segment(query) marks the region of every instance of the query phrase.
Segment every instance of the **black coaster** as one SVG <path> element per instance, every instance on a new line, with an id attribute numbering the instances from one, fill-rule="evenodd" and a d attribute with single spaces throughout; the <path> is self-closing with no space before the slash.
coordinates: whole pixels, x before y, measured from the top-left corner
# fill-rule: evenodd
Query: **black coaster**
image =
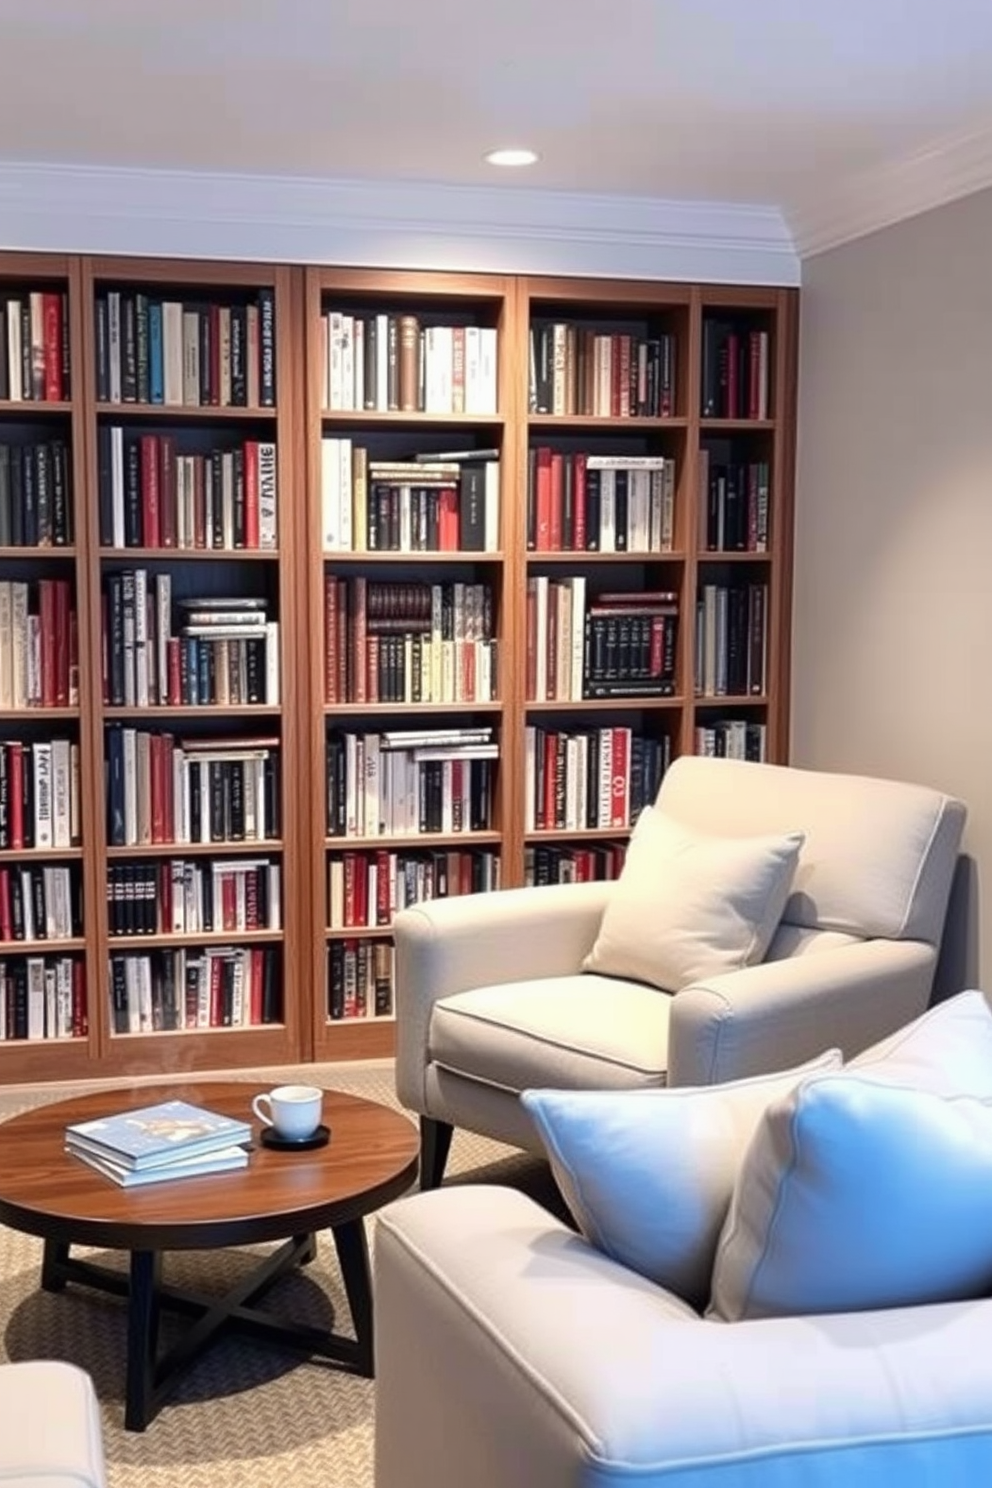
<path id="1" fill-rule="evenodd" d="M 262 1145 L 272 1149 L 288 1151 L 305 1151 L 322 1147 L 329 1142 L 331 1134 L 329 1127 L 322 1124 L 308 1137 L 301 1139 L 289 1139 L 279 1136 L 273 1127 L 262 1127 L 260 1139 Z"/>

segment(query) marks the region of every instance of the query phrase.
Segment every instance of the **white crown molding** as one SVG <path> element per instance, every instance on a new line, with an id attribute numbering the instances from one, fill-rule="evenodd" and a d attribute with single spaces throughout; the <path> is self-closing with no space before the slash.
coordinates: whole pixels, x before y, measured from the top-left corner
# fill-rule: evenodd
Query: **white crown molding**
<path id="1" fill-rule="evenodd" d="M 833 192 L 820 190 L 806 202 L 784 211 L 800 258 L 808 257 L 983 189 L 992 186 L 992 129 L 938 139 L 914 154 L 849 180 Z"/>
<path id="2" fill-rule="evenodd" d="M 0 163 L 0 247 L 9 249 L 456 270 L 686 280 L 715 283 L 794 285 L 799 283 L 799 262 L 780 210 L 773 207 L 543 191 L 526 188 L 311 179 L 171 171 Z"/>

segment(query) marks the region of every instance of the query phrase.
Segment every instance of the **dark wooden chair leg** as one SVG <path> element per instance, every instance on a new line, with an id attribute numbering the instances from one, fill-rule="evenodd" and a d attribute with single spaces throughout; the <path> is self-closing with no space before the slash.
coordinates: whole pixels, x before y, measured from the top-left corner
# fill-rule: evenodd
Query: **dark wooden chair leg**
<path id="1" fill-rule="evenodd" d="M 420 1190 L 434 1189 L 441 1185 L 453 1135 L 453 1127 L 449 1124 L 423 1115 L 420 1119 Z"/>

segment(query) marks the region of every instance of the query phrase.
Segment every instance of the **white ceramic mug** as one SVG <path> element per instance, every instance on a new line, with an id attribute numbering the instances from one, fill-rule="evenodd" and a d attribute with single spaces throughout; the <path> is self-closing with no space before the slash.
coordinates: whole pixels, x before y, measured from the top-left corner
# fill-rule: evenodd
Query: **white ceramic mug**
<path id="1" fill-rule="evenodd" d="M 319 1088 L 301 1085 L 286 1085 L 258 1095 L 253 1101 L 252 1106 L 254 1113 L 263 1124 L 273 1128 L 278 1136 L 289 1141 L 304 1140 L 312 1136 L 321 1122 L 323 1091 Z"/>

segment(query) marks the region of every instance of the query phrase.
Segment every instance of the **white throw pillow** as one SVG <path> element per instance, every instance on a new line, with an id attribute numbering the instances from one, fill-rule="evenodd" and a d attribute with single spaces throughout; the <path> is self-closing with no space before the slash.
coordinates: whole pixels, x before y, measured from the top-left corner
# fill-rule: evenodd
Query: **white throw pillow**
<path id="1" fill-rule="evenodd" d="M 644 810 L 631 836 L 624 866 L 604 912 L 598 936 L 583 965 L 586 971 L 644 982 L 673 993 L 696 981 L 761 962 L 778 925 L 788 897 L 804 837 L 801 832 L 755 837 L 727 838 L 696 832 L 654 808 Z"/>
<path id="2" fill-rule="evenodd" d="M 698 1306 L 707 1301 L 714 1254 L 744 1150 L 766 1106 L 813 1072 L 840 1067 L 840 1051 L 834 1050 L 793 1070 L 709 1087 L 616 1091 L 528 1090 L 520 1096 L 544 1143 L 557 1182 L 578 1226 L 589 1241 L 615 1260 Z"/>
<path id="3" fill-rule="evenodd" d="M 981 992 L 966 992 L 930 1011 L 908 1028 L 837 1072 L 813 1076 L 765 1108 L 742 1163 L 715 1259 L 710 1314 L 724 1320 L 906 1306 L 988 1294 L 992 1288 L 992 1016 Z"/>

